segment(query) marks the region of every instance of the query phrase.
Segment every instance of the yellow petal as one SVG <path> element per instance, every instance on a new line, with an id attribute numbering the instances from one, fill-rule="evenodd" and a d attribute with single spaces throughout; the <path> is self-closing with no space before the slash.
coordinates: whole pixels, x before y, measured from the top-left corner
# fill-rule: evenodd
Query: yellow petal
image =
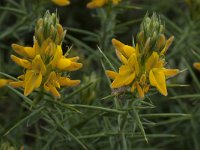
<path id="1" fill-rule="evenodd" d="M 115 39 L 112 39 L 112 43 L 116 49 L 124 55 L 125 55 L 124 51 L 123 47 L 124 49 L 125 44 L 124 44 L 121 42 Z"/>
<path id="2" fill-rule="evenodd" d="M 125 45 L 123 48 L 124 51 L 127 58 L 129 58 L 132 54 L 136 54 L 136 49 L 135 48 L 131 46 Z"/>
<path id="3" fill-rule="evenodd" d="M 24 87 L 24 81 L 12 81 L 14 82 L 9 82 L 9 85 L 15 88 L 22 87 Z"/>
<path id="4" fill-rule="evenodd" d="M 164 55 L 172 43 L 174 39 L 174 36 L 171 36 L 166 42 L 166 44 L 163 50 L 161 51 L 160 55 Z"/>
<path id="5" fill-rule="evenodd" d="M 116 5 L 117 4 L 122 1 L 120 0 L 112 0 L 112 3 Z"/>
<path id="6" fill-rule="evenodd" d="M 106 70 L 106 72 L 105 72 L 108 77 L 112 79 L 115 79 L 117 77 L 118 73 L 114 72 L 115 71 Z"/>
<path id="7" fill-rule="evenodd" d="M 197 62 L 193 64 L 194 68 L 200 71 L 200 63 L 198 62 Z"/>
<path id="8" fill-rule="evenodd" d="M 87 8 L 91 8 L 90 9 L 94 8 L 101 7 L 107 3 L 107 1 L 105 0 L 93 0 L 87 4 Z"/>
<path id="9" fill-rule="evenodd" d="M 143 85 L 146 83 L 146 76 L 147 75 L 143 74 L 142 75 L 139 82 Z"/>
<path id="10" fill-rule="evenodd" d="M 159 56 L 157 52 L 153 52 L 149 58 L 148 59 L 146 63 L 146 69 L 148 73 L 152 68 L 155 68 L 159 60 Z"/>
<path id="11" fill-rule="evenodd" d="M 54 86 L 50 85 L 49 86 L 49 91 L 56 97 L 60 97 L 60 95 L 58 91 Z"/>
<path id="12" fill-rule="evenodd" d="M 70 1 L 68 0 L 53 0 L 51 1 L 60 6 L 65 6 L 70 4 Z"/>
<path id="13" fill-rule="evenodd" d="M 118 74 L 111 85 L 112 88 L 116 88 L 130 84 L 135 78 L 135 74 L 136 76 L 135 72 L 132 72 L 129 66 L 123 65 L 119 68 L 119 72 Z"/>
<path id="14" fill-rule="evenodd" d="M 126 75 L 130 75 L 132 71 L 130 67 L 126 65 L 122 65 L 119 69 L 119 75 L 121 76 Z"/>
<path id="15" fill-rule="evenodd" d="M 23 67 L 27 69 L 31 69 L 31 63 L 27 60 L 26 59 L 22 59 L 13 55 L 11 55 L 11 59 L 17 64 L 22 67 Z"/>
<path id="16" fill-rule="evenodd" d="M 147 84 L 144 88 L 144 92 L 147 93 L 149 90 L 150 86 L 148 85 Z"/>
<path id="17" fill-rule="evenodd" d="M 35 54 L 35 49 L 31 47 L 24 47 L 17 44 L 12 44 L 12 48 L 15 52 L 24 57 L 30 58 L 33 59 L 34 58 L 36 53 Z"/>
<path id="18" fill-rule="evenodd" d="M 52 67 L 56 67 L 57 64 L 60 59 L 63 58 L 63 54 L 61 45 L 58 45 L 56 49 L 56 51 L 52 61 L 51 62 Z"/>
<path id="19" fill-rule="evenodd" d="M 80 80 L 72 80 L 66 77 L 61 77 L 58 81 L 61 86 L 70 86 L 71 87 L 76 86 L 80 84 Z"/>
<path id="20" fill-rule="evenodd" d="M 56 88 L 60 88 L 60 84 L 58 80 L 59 80 L 58 77 L 59 79 L 59 75 L 54 72 L 51 72 L 49 76 L 48 77 L 48 78 L 44 84 L 44 88 L 48 93 L 49 91 L 56 97 L 60 97 L 60 95 Z"/>
<path id="21" fill-rule="evenodd" d="M 134 92 L 136 88 L 136 84 L 132 84 L 130 92 L 131 90 L 132 94 Z"/>
<path id="22" fill-rule="evenodd" d="M 134 52 L 136 55 L 136 49 L 133 47 L 126 45 L 119 41 L 115 39 L 112 39 L 112 42 L 115 48 L 123 55 L 125 56 L 123 57 L 129 58 Z"/>
<path id="23" fill-rule="evenodd" d="M 70 61 L 76 62 L 80 59 L 79 58 L 77 55 L 76 57 L 68 58 Z"/>
<path id="24" fill-rule="evenodd" d="M 140 85 L 138 84 L 136 84 L 136 87 L 140 98 L 144 98 L 144 92 Z"/>
<path id="25" fill-rule="evenodd" d="M 44 85 L 44 89 L 48 92 L 50 92 L 56 97 L 60 97 L 60 94 L 56 88 L 50 84 L 51 85 L 47 85 L 49 86 Z"/>
<path id="26" fill-rule="evenodd" d="M 137 75 L 139 73 L 140 69 L 139 70 L 139 65 L 136 54 L 132 54 L 130 58 L 128 60 L 129 67 L 133 70 L 131 71 L 135 71 Z"/>
<path id="27" fill-rule="evenodd" d="M 8 80 L 4 79 L 0 79 L 0 88 L 4 86 L 8 83 Z"/>
<path id="28" fill-rule="evenodd" d="M 166 81 L 164 71 L 161 69 L 159 69 L 155 68 L 151 70 L 149 74 L 149 78 L 150 82 L 151 85 L 156 87 L 159 91 L 160 93 L 166 96 L 167 96 Z"/>
<path id="29" fill-rule="evenodd" d="M 21 80 L 24 80 L 25 76 L 24 74 L 17 77 L 17 78 Z"/>
<path id="30" fill-rule="evenodd" d="M 25 78 L 24 83 L 25 81 L 24 89 L 25 87 L 24 91 L 24 95 L 27 96 L 34 90 L 40 86 L 42 81 L 42 73 L 35 73 L 34 71 L 30 70 L 28 71 L 27 71 L 25 75 Z"/>
<path id="31" fill-rule="evenodd" d="M 117 55 L 119 59 L 123 64 L 127 65 L 128 63 L 128 61 L 126 57 L 124 57 L 124 54 L 123 56 L 120 52 L 118 53 L 117 54 Z"/>
<path id="32" fill-rule="evenodd" d="M 36 73 L 40 73 L 40 72 L 44 75 L 46 72 L 46 67 L 43 61 L 44 60 L 42 60 L 40 55 L 36 55 L 36 56 L 32 62 L 32 68 Z"/>
<path id="33" fill-rule="evenodd" d="M 69 71 L 75 71 L 80 69 L 80 67 L 81 69 L 83 65 L 82 64 L 82 63 L 71 62 L 71 65 L 70 66 L 65 68 L 64 70 Z"/>
<path id="34" fill-rule="evenodd" d="M 118 75 L 114 80 L 111 85 L 112 88 L 117 88 L 128 85 L 135 79 L 135 73 L 129 74 L 128 73 L 123 75 Z"/>
<path id="35" fill-rule="evenodd" d="M 173 76 L 179 73 L 179 70 L 177 69 L 164 69 L 164 72 L 165 76 L 169 77 L 167 76 Z"/>
<path id="36" fill-rule="evenodd" d="M 59 59 L 59 61 L 57 63 L 57 68 L 61 70 L 64 70 L 71 65 L 71 61 L 69 59 L 65 58 L 63 58 Z"/>

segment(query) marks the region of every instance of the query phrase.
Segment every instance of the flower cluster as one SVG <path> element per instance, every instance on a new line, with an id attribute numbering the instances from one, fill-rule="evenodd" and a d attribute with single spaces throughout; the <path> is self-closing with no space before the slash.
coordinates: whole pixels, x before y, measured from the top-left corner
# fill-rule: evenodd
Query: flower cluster
<path id="1" fill-rule="evenodd" d="M 56 14 L 50 14 L 48 11 L 43 17 L 38 20 L 35 28 L 35 32 L 34 43 L 33 47 L 26 47 L 16 44 L 12 44 L 13 49 L 20 57 L 11 54 L 11 59 L 17 64 L 25 69 L 25 73 L 18 77 L 19 81 L 10 82 L 10 85 L 14 87 L 23 87 L 25 96 L 29 95 L 32 91 L 42 86 L 47 92 L 51 92 L 55 97 L 60 97 L 58 90 L 61 86 L 75 86 L 79 84 L 81 80 L 71 80 L 69 77 L 61 76 L 66 72 L 74 71 L 79 69 L 82 67 L 82 63 L 77 63 L 79 57 L 66 58 L 68 54 L 63 55 L 62 48 L 62 42 L 66 32 L 59 23 L 59 21 Z"/>
<path id="2" fill-rule="evenodd" d="M 148 91 L 149 91 L 150 85 L 156 87 L 160 93 L 166 96 L 167 94 L 166 82 L 166 78 L 177 74 L 180 71 L 176 69 L 165 69 L 165 61 L 164 56 L 167 50 L 173 41 L 173 37 L 171 37 L 167 40 L 164 34 L 164 27 L 159 20 L 155 14 L 149 19 L 148 15 L 145 17 L 141 25 L 141 30 L 137 36 L 137 42 L 136 46 L 130 46 L 126 45 L 115 39 L 111 40 L 116 50 L 117 55 L 122 64 L 119 68 L 119 72 L 110 71 L 106 71 L 107 76 L 114 80 L 111 85 L 112 88 L 118 88 L 126 86 L 130 86 L 130 91 L 133 92 L 137 89 L 140 98 L 143 98 Z"/>
<path id="3" fill-rule="evenodd" d="M 90 8 L 95 8 L 102 7 L 107 4 L 110 3 L 115 4 L 113 5 L 117 5 L 121 0 L 93 0 L 87 4 L 87 7 Z"/>

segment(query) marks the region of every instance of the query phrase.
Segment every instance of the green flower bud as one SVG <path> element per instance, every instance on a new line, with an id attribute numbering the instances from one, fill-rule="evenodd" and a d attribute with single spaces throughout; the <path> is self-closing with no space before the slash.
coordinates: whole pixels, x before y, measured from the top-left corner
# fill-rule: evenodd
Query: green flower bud
<path id="1" fill-rule="evenodd" d="M 64 31 L 62 26 L 59 24 L 59 20 L 56 14 L 52 13 L 51 15 L 48 10 L 43 17 L 43 18 L 38 19 L 37 24 L 36 22 L 35 33 L 35 37 L 39 44 L 41 46 L 44 41 L 48 39 L 51 39 L 56 45 L 60 45 L 61 44 L 66 33 L 66 31 Z"/>
<path id="2" fill-rule="evenodd" d="M 163 34 L 165 30 L 164 26 L 161 22 L 160 18 L 154 13 L 153 14 L 150 18 L 148 14 L 147 13 L 143 20 L 140 26 L 140 31 L 138 35 L 137 36 L 137 43 L 139 44 L 140 50 L 143 53 L 149 53 L 144 55 L 152 54 L 151 53 L 153 50 L 160 51 L 161 45 L 157 45 L 162 43 L 156 41 L 161 40 L 160 37 L 165 34 Z M 158 49 L 155 48 L 159 47 L 158 48 Z"/>

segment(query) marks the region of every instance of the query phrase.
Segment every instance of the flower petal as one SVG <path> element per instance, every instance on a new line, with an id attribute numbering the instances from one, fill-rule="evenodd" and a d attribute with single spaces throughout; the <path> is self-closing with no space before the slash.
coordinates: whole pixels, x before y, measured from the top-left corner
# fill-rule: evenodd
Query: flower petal
<path id="1" fill-rule="evenodd" d="M 133 83 L 130 90 L 132 93 L 135 91 L 136 87 L 135 83 L 134 85 Z"/>
<path id="2" fill-rule="evenodd" d="M 46 67 L 43 61 L 44 60 L 42 60 L 40 55 L 36 55 L 36 56 L 32 62 L 32 68 L 35 72 L 40 73 L 40 72 L 44 75 L 46 72 Z"/>
<path id="3" fill-rule="evenodd" d="M 161 51 L 160 55 L 164 55 L 172 43 L 174 39 L 174 36 L 171 36 L 166 42 L 166 44 L 162 51 Z"/>
<path id="4" fill-rule="evenodd" d="M 160 93 L 166 96 L 167 96 L 166 81 L 164 71 L 161 69 L 155 68 L 151 70 L 149 74 L 149 78 L 150 82 L 151 85 L 156 87 L 159 91 Z"/>
<path id="5" fill-rule="evenodd" d="M 179 70 L 177 69 L 164 69 L 164 73 L 166 77 L 171 76 L 173 76 L 179 73 Z"/>
<path id="6" fill-rule="evenodd" d="M 6 79 L 0 79 L 0 88 L 6 85 L 9 81 Z"/>
<path id="7" fill-rule="evenodd" d="M 12 48 L 15 52 L 24 57 L 31 58 L 32 60 L 35 56 L 35 49 L 32 47 L 24 47 L 17 44 L 12 44 Z"/>
<path id="8" fill-rule="evenodd" d="M 27 69 L 31 69 L 31 64 L 28 60 L 24 59 L 22 59 L 13 55 L 11 55 L 11 59 L 17 64 L 22 67 Z"/>
<path id="9" fill-rule="evenodd" d="M 107 70 L 105 71 L 107 72 L 105 72 L 108 77 L 112 79 L 115 79 L 117 77 L 118 73 L 113 71 Z"/>
<path id="10" fill-rule="evenodd" d="M 42 79 L 42 73 L 35 73 L 34 71 L 30 70 L 28 70 L 25 75 L 25 78 L 24 83 L 25 81 L 24 89 L 25 87 L 24 91 L 24 95 L 27 96 L 35 89 L 39 87 L 41 85 Z"/>
<path id="11" fill-rule="evenodd" d="M 111 85 L 112 88 L 117 88 L 128 85 L 135 79 L 135 73 L 131 73 L 131 74 L 128 73 L 123 75 L 118 75 L 114 80 Z"/>
<path id="12" fill-rule="evenodd" d="M 57 63 L 57 68 L 61 70 L 64 70 L 71 65 L 71 61 L 69 59 L 65 58 L 63 58 L 59 59 L 59 61 Z"/>
<path id="13" fill-rule="evenodd" d="M 106 4 L 106 1 L 104 0 L 93 0 L 87 4 L 87 8 L 92 8 L 90 9 L 94 8 L 101 7 Z"/>
<path id="14" fill-rule="evenodd" d="M 112 39 L 112 42 L 115 48 L 121 53 L 123 53 L 121 54 L 125 56 L 123 57 L 129 58 L 134 52 L 136 55 L 136 49 L 133 47 L 126 45 L 119 41 L 115 39 Z"/>
<path id="15" fill-rule="evenodd" d="M 66 77 L 61 77 L 61 79 L 60 77 L 58 81 L 61 86 L 70 86 L 71 87 L 76 86 L 80 84 L 80 80 L 72 80 Z"/>
<path id="16" fill-rule="evenodd" d="M 157 64 L 159 60 L 159 56 L 157 52 L 153 52 L 149 58 L 148 59 L 146 63 L 146 69 L 148 73 L 153 67 L 154 69 Z"/>
<path id="17" fill-rule="evenodd" d="M 82 63 L 71 62 L 71 65 L 65 68 L 64 70 L 69 71 L 75 71 L 80 69 L 80 67 L 81 69 L 83 65 L 82 64 Z"/>
<path id="18" fill-rule="evenodd" d="M 144 92 L 140 85 L 137 83 L 136 86 L 138 93 L 140 98 L 144 98 Z"/>
<path id="19" fill-rule="evenodd" d="M 112 2 L 114 5 L 118 4 L 121 0 L 112 0 Z"/>
<path id="20" fill-rule="evenodd" d="M 65 6 L 70 4 L 70 1 L 68 0 L 53 0 L 51 1 L 60 6 Z"/>
<path id="21" fill-rule="evenodd" d="M 133 69 L 131 70 L 136 72 L 136 74 L 138 74 L 140 69 L 139 70 L 139 65 L 136 54 L 132 54 L 128 60 L 129 67 Z"/>
<path id="22" fill-rule="evenodd" d="M 9 85 L 15 88 L 22 87 L 24 87 L 24 81 L 12 81 L 14 82 L 9 82 Z"/>
<path id="23" fill-rule="evenodd" d="M 49 85 L 49 91 L 56 97 L 61 97 L 57 89 L 55 89 L 57 88 L 51 85 Z"/>
<path id="24" fill-rule="evenodd" d="M 193 64 L 194 68 L 200 71 L 200 63 L 198 62 L 197 62 Z"/>

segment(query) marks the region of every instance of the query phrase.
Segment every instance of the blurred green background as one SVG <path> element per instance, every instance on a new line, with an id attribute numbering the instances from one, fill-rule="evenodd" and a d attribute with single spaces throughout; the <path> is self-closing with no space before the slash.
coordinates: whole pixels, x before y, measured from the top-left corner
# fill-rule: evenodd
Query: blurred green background
<path id="1" fill-rule="evenodd" d="M 157 93 L 147 98 L 155 107 L 140 110 L 140 118 L 148 138 L 147 144 L 143 136 L 135 134 L 131 134 L 132 129 L 136 131 L 141 131 L 130 120 L 126 137 L 127 149 L 142 150 L 147 150 L 168 149 L 175 150 L 179 149 L 184 150 L 200 150 L 200 102 L 200 73 L 193 68 L 192 63 L 200 61 L 200 0 L 128 0 L 123 0 L 122 4 L 110 10 L 109 8 L 89 9 L 85 7 L 89 0 L 71 0 L 70 6 L 60 7 L 47 0 L 0 0 L 0 71 L 16 77 L 20 74 L 23 70 L 11 61 L 10 56 L 13 52 L 10 45 L 14 43 L 31 46 L 33 44 L 34 26 L 37 19 L 43 16 L 47 9 L 53 12 L 57 11 L 61 23 L 67 31 L 62 50 L 66 51 L 68 47 L 72 46 L 71 55 L 79 55 L 84 66 L 81 70 L 73 73 L 73 78 L 79 78 L 83 81 L 79 88 L 84 88 L 69 99 L 63 101 L 67 103 L 76 103 L 109 107 L 113 107 L 113 102 L 112 98 L 102 99 L 111 93 L 101 62 L 104 60 L 97 47 L 97 44 L 113 64 L 119 66 L 111 41 L 113 37 L 117 38 L 124 43 L 131 45 L 133 37 L 135 37 L 139 29 L 141 21 L 147 12 L 151 14 L 155 12 L 160 15 L 161 20 L 165 25 L 167 38 L 174 34 L 175 39 L 167 54 L 166 59 L 170 68 L 177 68 L 184 70 L 181 74 L 170 80 L 168 89 L 169 94 L 166 98 Z M 78 149 L 84 149 L 70 137 L 60 134 L 64 131 L 56 132 L 57 126 L 50 122 L 48 122 L 48 116 L 36 116 L 21 124 L 8 134 L 4 135 L 7 130 L 29 114 L 29 110 L 24 107 L 23 99 L 18 96 L 6 87 L 0 89 L 0 118 L 1 150 L 6 149 L 6 144 L 14 147 L 19 150 L 22 145 L 25 150 L 56 149 L 63 150 Z M 114 125 L 117 118 L 116 114 L 87 110 L 82 110 L 84 114 L 78 115 L 50 105 L 54 109 L 47 113 L 52 113 L 62 120 L 68 120 L 63 124 L 76 135 L 89 135 L 93 132 L 93 136 L 89 137 L 79 136 L 79 139 L 90 149 L 125 149 L 123 145 L 123 138 L 108 131 L 118 131 L 117 126 Z M 72 89 L 67 89 L 62 91 L 66 96 L 70 96 Z M 59 115 L 59 111 L 64 111 L 65 113 Z M 103 133 L 99 136 L 95 133 Z M 110 69 L 106 64 L 106 69 Z M 157 116 L 149 114 L 158 114 Z"/>

